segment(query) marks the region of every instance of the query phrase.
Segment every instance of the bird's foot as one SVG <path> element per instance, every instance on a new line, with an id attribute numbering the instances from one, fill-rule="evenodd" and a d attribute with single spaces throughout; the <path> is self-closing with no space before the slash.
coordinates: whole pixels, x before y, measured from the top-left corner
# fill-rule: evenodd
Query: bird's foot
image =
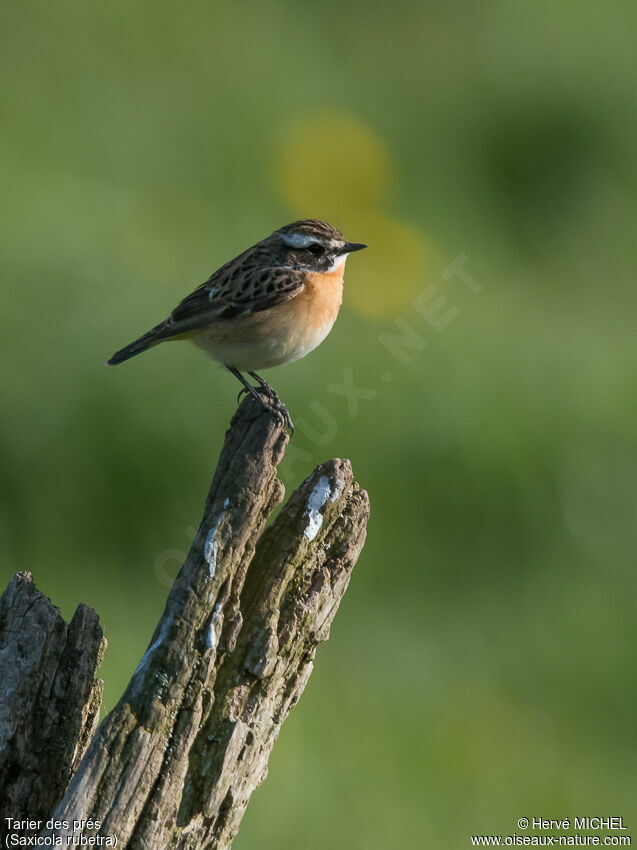
<path id="1" fill-rule="evenodd" d="M 284 424 L 289 430 L 292 437 L 294 434 L 294 425 L 288 410 L 285 405 L 277 395 L 276 398 L 272 400 L 270 406 L 282 419 Z"/>
<path id="2" fill-rule="evenodd" d="M 282 420 L 284 425 L 289 428 L 291 435 L 294 435 L 294 426 L 286 406 L 281 400 L 275 390 L 266 382 L 261 379 L 259 387 L 242 388 L 238 394 L 237 401 L 238 403 L 244 394 L 249 394 L 258 399 L 265 408 L 277 414 Z"/>

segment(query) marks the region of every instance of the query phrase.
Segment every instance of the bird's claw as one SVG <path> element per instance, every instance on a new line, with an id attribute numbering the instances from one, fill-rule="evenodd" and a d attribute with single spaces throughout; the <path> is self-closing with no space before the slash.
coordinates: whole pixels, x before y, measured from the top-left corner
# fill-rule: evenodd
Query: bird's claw
<path id="1" fill-rule="evenodd" d="M 277 396 L 271 405 L 271 409 L 281 417 L 285 426 L 289 429 L 291 437 L 294 435 L 294 425 L 286 406 Z"/>
<path id="2" fill-rule="evenodd" d="M 294 426 L 289 413 L 285 405 L 281 400 L 275 390 L 268 384 L 264 382 L 262 385 L 254 387 L 249 390 L 246 386 L 239 391 L 237 399 L 238 404 L 244 394 L 256 395 L 262 405 L 279 416 L 286 427 L 290 429 L 290 434 L 294 435 Z"/>

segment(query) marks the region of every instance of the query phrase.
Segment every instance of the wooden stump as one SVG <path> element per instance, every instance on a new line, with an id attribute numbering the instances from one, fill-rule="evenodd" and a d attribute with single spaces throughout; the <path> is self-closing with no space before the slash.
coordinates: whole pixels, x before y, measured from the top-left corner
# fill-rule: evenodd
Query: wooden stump
<path id="1" fill-rule="evenodd" d="M 282 723 L 301 694 L 310 675 L 316 647 L 329 636 L 329 628 L 364 542 L 369 509 L 367 494 L 355 483 L 349 461 L 332 460 L 318 467 L 290 498 L 267 530 L 265 524 L 285 492 L 275 473 L 289 439 L 277 417 L 248 398 L 240 405 L 228 431 L 195 540 L 173 586 L 151 642 L 120 701 L 100 725 L 83 758 L 79 759 L 92 732 L 102 688 L 93 678 L 103 644 L 95 613 L 81 605 L 68 628 L 50 603 L 20 574 L 13 579 L 0 602 L 0 800 L 13 788 L 5 806 L 8 817 L 56 818 L 69 826 L 41 831 L 42 836 L 74 836 L 73 821 L 92 819 L 100 824 L 82 828 L 83 835 L 116 836 L 119 848 L 228 848 L 235 836 L 250 796 L 266 775 L 268 759 Z M 40 796 L 47 777 L 34 768 L 40 749 L 58 738 L 66 742 L 51 792 Z M 14 671 L 19 704 L 30 706 L 25 716 L 12 723 L 18 704 L 3 684 L 8 681 L 5 657 Z M 29 595 L 38 594 L 38 605 L 50 608 L 42 628 L 29 620 Z M 31 659 L 24 677 L 16 670 L 21 657 Z M 42 716 L 51 718 L 31 740 Z M 58 683 L 50 669 L 67 672 Z M 55 657 L 68 659 L 66 665 L 56 666 Z"/>

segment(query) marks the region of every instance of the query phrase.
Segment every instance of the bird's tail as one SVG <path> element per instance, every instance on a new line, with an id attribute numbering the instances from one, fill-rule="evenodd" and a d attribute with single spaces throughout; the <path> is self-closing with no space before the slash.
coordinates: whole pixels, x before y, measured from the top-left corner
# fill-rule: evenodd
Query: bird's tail
<path id="1" fill-rule="evenodd" d="M 165 337 L 161 332 L 163 325 L 158 325 L 150 331 L 146 333 L 123 348 L 114 353 L 111 358 L 107 361 L 107 365 L 116 365 L 125 361 L 155 345 L 162 341 Z"/>

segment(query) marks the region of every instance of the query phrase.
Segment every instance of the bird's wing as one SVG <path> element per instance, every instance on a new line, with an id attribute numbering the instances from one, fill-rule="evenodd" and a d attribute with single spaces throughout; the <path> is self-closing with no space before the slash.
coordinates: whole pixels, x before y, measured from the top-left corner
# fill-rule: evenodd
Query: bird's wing
<path id="1" fill-rule="evenodd" d="M 298 295 L 304 287 L 305 274 L 302 270 L 279 267 L 268 267 L 250 262 L 250 257 L 242 262 L 233 261 L 222 267 L 207 281 L 182 300 L 173 311 L 164 324 L 162 336 L 173 336 L 203 327 L 214 321 L 223 320 L 266 310 Z"/>

